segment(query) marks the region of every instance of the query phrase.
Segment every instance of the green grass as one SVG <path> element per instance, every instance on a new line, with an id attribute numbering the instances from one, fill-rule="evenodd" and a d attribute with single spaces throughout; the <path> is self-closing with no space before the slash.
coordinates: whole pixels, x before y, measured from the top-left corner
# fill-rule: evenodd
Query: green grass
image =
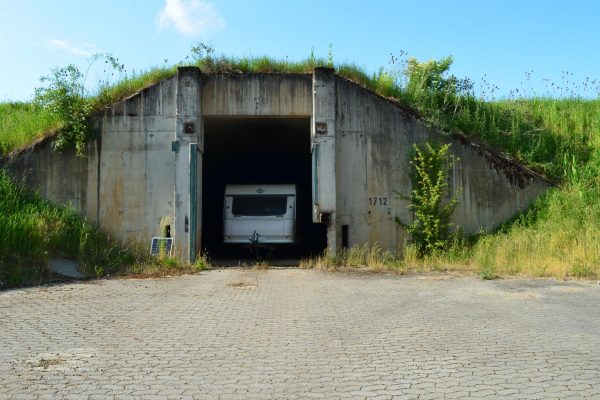
<path id="1" fill-rule="evenodd" d="M 34 108 L 30 103 L 18 102 L 12 103 L 0 103 L 0 156 L 9 152 L 17 148 L 25 146 L 37 138 L 41 137 L 49 131 L 58 127 L 59 121 L 57 117 L 48 112 Z"/>
<path id="2" fill-rule="evenodd" d="M 57 257 L 77 260 L 84 271 L 91 275 L 101 267 L 102 275 L 114 273 L 123 267 L 136 261 L 132 252 L 123 249 L 76 214 L 74 210 L 54 205 L 41 198 L 34 192 L 14 182 L 4 170 L 0 169 L 0 253 L 0 287 L 8 287 L 37 284 L 49 278 L 48 259 Z"/>
<path id="3" fill-rule="evenodd" d="M 104 85 L 98 90 L 98 94 L 91 99 L 93 110 L 99 110 L 120 100 L 131 96 L 145 88 L 153 85 L 176 74 L 176 67 L 156 67 L 149 70 L 138 75 L 123 78 L 122 80 L 113 85 Z"/>

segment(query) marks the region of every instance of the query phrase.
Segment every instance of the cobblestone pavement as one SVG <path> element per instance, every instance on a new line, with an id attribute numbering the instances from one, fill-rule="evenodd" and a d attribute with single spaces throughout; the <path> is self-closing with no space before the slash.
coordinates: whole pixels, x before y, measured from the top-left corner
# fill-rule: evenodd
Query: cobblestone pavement
<path id="1" fill-rule="evenodd" d="M 433 398 L 600 399 L 600 286 L 594 284 L 512 279 L 491 281 L 443 276 L 397 276 L 332 273 L 291 269 L 275 270 L 228 269 L 172 278 L 111 280 L 0 292 L 0 398 L 90 398 L 311 399 L 428 399 Z"/>

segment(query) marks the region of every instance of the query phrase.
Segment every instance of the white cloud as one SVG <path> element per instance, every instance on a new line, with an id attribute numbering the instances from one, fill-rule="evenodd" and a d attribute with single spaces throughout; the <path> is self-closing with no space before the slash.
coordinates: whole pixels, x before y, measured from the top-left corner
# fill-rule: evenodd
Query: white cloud
<path id="1" fill-rule="evenodd" d="M 50 48 L 62 50 L 74 55 L 78 56 L 89 57 L 98 52 L 95 46 L 88 45 L 84 48 L 76 46 L 72 44 L 65 40 L 59 39 L 46 39 L 44 42 L 45 47 Z"/>
<path id="2" fill-rule="evenodd" d="M 164 7 L 157 16 L 156 22 L 161 29 L 172 27 L 178 32 L 187 36 L 196 36 L 216 31 L 220 31 L 224 28 L 225 24 L 219 13 L 211 2 L 204 0 L 166 0 Z"/>

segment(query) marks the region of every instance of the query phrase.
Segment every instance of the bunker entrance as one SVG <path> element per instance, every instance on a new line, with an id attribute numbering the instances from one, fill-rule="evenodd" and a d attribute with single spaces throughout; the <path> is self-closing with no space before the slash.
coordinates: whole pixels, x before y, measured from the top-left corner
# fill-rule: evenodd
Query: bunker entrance
<path id="1" fill-rule="evenodd" d="M 252 230 L 258 231 L 259 257 L 269 257 L 277 259 L 299 258 L 322 253 L 327 245 L 325 225 L 312 223 L 312 212 L 310 118 L 236 118 L 206 117 L 204 121 L 204 149 L 202 173 L 202 248 L 211 258 L 230 259 L 251 259 L 257 256 L 256 249 L 251 242 Z M 269 213 L 268 209 L 277 210 L 280 206 L 284 208 L 287 203 L 289 211 L 285 217 L 292 221 L 287 223 L 287 229 L 294 229 L 290 240 L 274 240 L 275 243 L 260 243 L 268 237 L 262 233 L 275 218 L 284 216 L 280 211 Z M 255 197 L 263 191 L 275 191 L 288 197 L 288 202 L 280 205 L 281 197 L 263 198 Z M 243 222 L 248 225 L 238 236 L 224 236 Z M 253 210 L 245 221 L 243 216 L 244 209 Z M 224 206 L 226 191 L 231 204 Z M 245 194 L 238 198 L 231 196 L 233 192 Z M 294 199 L 288 192 L 295 190 Z M 253 223 L 263 224 L 255 229 Z M 237 239 L 237 243 L 231 243 L 233 237 Z M 267 214 L 273 214 L 271 220 Z"/>

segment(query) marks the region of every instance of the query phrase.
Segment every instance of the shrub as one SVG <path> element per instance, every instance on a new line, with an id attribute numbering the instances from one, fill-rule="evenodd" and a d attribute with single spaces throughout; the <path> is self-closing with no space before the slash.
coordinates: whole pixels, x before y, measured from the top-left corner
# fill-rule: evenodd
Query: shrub
<path id="1" fill-rule="evenodd" d="M 449 234 L 450 218 L 457 202 L 453 195 L 445 205 L 443 200 L 448 194 L 448 172 L 456 161 L 454 157 L 449 154 L 450 144 L 440 145 L 427 143 L 421 147 L 413 143 L 413 153 L 411 161 L 412 171 L 411 176 L 413 188 L 409 197 L 410 203 L 408 207 L 414 211 L 414 221 L 410 224 L 405 224 L 397 217 L 397 222 L 405 227 L 412 236 L 412 240 L 421 256 L 442 250 L 449 244 Z"/>

